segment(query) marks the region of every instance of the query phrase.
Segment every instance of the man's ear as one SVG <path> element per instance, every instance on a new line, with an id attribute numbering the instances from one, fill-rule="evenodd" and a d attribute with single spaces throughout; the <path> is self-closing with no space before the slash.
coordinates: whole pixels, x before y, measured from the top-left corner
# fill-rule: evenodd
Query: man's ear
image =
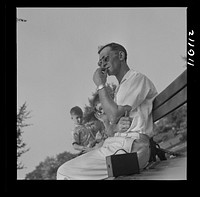
<path id="1" fill-rule="evenodd" d="M 125 58 L 125 53 L 123 51 L 119 51 L 119 58 L 122 62 Z"/>

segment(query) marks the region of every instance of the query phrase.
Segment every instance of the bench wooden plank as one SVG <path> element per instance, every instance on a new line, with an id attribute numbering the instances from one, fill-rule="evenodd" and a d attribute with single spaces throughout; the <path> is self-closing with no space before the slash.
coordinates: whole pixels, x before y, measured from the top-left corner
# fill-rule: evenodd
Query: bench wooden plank
<path id="1" fill-rule="evenodd" d="M 153 103 L 153 111 L 157 108 L 163 104 L 168 100 L 171 98 L 180 91 L 186 86 L 187 86 L 187 70 L 185 70 L 182 74 L 177 77 L 171 84 L 156 97 Z"/>
<path id="2" fill-rule="evenodd" d="M 165 116 L 176 109 L 182 105 L 187 102 L 187 86 L 186 86 L 174 96 L 163 104 L 157 108 L 153 111 L 153 120 L 154 122 Z"/>
<path id="3" fill-rule="evenodd" d="M 142 171 L 140 174 L 133 174 L 135 175 L 116 177 L 114 180 L 187 180 L 187 156 L 183 157 L 178 157 L 173 159 L 169 159 L 165 161 L 160 162 L 159 161 L 155 167 L 147 170 Z M 114 179 L 107 179 L 109 180 L 113 180 Z"/>

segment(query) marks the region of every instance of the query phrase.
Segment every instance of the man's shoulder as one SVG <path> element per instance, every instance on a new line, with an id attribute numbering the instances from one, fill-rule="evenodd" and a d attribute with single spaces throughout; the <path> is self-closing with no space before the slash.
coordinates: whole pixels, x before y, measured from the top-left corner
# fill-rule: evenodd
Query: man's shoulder
<path id="1" fill-rule="evenodd" d="M 138 80 L 141 80 L 147 78 L 146 75 L 145 75 L 142 73 L 136 70 L 132 69 L 130 69 L 129 72 L 125 78 L 125 80 L 130 82 L 130 83 L 134 82 Z"/>
<path id="2" fill-rule="evenodd" d="M 131 77 L 129 78 L 136 79 L 145 79 L 149 81 L 150 82 L 152 82 L 147 75 L 139 71 L 132 69 L 130 69 L 131 72 L 129 76 Z"/>
<path id="3" fill-rule="evenodd" d="M 139 84 L 145 84 L 146 87 L 150 87 L 153 91 L 154 92 L 158 93 L 157 92 L 155 86 L 153 83 L 146 74 L 140 72 L 136 70 L 131 69 L 131 71 L 128 78 L 127 77 L 128 81 L 127 79 L 127 85 L 128 83 L 130 87 L 134 87 L 134 83 L 135 85 L 136 83 L 138 88 Z"/>
<path id="4" fill-rule="evenodd" d="M 132 73 L 132 75 L 137 76 L 144 77 L 146 77 L 149 78 L 146 76 L 147 75 L 137 70 L 131 69 L 130 69 Z"/>

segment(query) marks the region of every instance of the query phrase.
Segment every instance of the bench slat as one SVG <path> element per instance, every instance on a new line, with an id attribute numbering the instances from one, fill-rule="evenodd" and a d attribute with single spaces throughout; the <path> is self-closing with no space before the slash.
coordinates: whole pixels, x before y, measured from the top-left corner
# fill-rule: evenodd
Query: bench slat
<path id="1" fill-rule="evenodd" d="M 187 86 L 186 86 L 174 96 L 162 105 L 157 108 L 152 112 L 153 114 L 152 113 L 153 117 L 153 120 L 154 122 L 165 116 L 182 105 L 187 102 Z"/>
<path id="2" fill-rule="evenodd" d="M 153 105 L 153 111 L 160 106 L 165 103 L 165 102 L 171 98 L 182 89 L 186 86 L 187 86 L 187 70 L 186 70 L 176 79 L 164 90 L 155 98 Z"/>

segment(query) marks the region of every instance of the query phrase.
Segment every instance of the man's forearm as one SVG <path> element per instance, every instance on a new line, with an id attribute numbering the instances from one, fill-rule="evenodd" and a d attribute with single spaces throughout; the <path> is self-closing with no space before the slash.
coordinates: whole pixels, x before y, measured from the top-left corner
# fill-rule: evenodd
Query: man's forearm
<path id="1" fill-rule="evenodd" d="M 98 90 L 100 101 L 102 105 L 103 109 L 109 120 L 112 124 L 116 124 L 121 117 L 125 115 L 125 113 L 130 111 L 132 108 L 131 106 L 127 105 L 123 106 L 117 105 L 108 93 L 106 87 L 103 88 L 99 90 Z"/>
<path id="2" fill-rule="evenodd" d="M 110 122 L 115 123 L 117 118 L 118 112 L 117 114 L 118 107 L 117 105 L 110 96 L 107 91 L 106 87 L 104 87 L 104 88 L 98 91 L 101 104 L 102 104 L 103 109 L 107 116 Z"/>
<path id="3" fill-rule="evenodd" d="M 80 150 L 80 151 L 84 149 L 84 146 L 79 145 L 75 143 L 74 142 L 73 146 L 75 150 Z"/>
<path id="4" fill-rule="evenodd" d="M 121 132 L 119 133 L 125 132 L 130 128 L 132 121 L 132 119 L 128 117 L 122 117 L 117 124 L 111 124 L 108 122 L 105 123 L 104 121 L 104 127 L 105 125 L 107 135 L 111 137 L 115 135 L 114 134 L 117 132 Z"/>
<path id="5" fill-rule="evenodd" d="M 99 90 L 99 93 L 100 101 L 103 107 L 103 109 L 108 119 L 104 121 L 103 121 L 106 131 L 107 135 L 110 137 L 115 136 L 113 135 L 117 132 L 123 132 L 127 131 L 130 126 L 130 124 L 129 123 L 133 121 L 128 120 L 128 125 L 126 124 L 124 125 L 121 121 L 124 115 L 127 116 L 132 108 L 132 107 L 128 105 L 122 106 L 118 106 L 112 99 L 107 92 L 106 88 L 102 88 L 104 89 Z M 128 118 L 129 120 L 129 117 Z M 126 121 L 127 123 L 127 120 Z"/>
<path id="6" fill-rule="evenodd" d="M 104 124 L 105 125 L 106 133 L 109 137 L 115 136 L 113 135 L 117 132 L 118 132 L 117 128 L 117 124 L 113 124 L 108 123 Z"/>

